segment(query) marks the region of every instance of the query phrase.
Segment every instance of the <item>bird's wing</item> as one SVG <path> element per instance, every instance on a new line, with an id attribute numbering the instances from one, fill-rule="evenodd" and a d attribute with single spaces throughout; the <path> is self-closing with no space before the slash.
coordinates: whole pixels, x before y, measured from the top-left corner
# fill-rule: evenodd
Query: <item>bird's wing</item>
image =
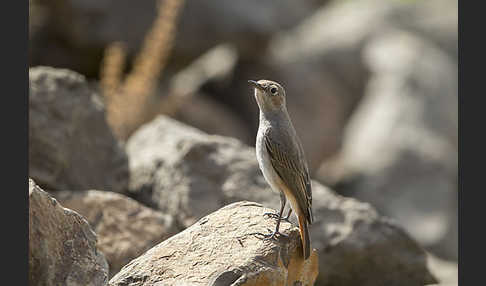
<path id="1" fill-rule="evenodd" d="M 279 140 L 272 139 L 271 133 L 270 132 L 264 135 L 264 141 L 266 149 L 269 155 L 271 164 L 276 172 L 295 197 L 308 222 L 312 223 L 313 219 L 312 210 L 312 195 L 311 184 L 307 164 L 304 157 L 302 148 L 299 142 L 293 141 L 290 136 L 283 136 L 278 138 Z"/>

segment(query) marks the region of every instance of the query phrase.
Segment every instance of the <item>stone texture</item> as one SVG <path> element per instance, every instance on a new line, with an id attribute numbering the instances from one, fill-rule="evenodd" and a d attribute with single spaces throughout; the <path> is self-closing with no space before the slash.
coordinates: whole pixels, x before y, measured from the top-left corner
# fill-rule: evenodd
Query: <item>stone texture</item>
<path id="1" fill-rule="evenodd" d="M 234 139 L 210 135 L 163 116 L 159 116 L 153 121 L 141 127 L 127 142 L 127 152 L 130 158 L 131 177 L 130 190 L 135 198 L 175 216 L 181 225 L 188 226 L 209 213 L 229 203 L 244 200 L 256 201 L 278 210 L 279 202 L 278 195 L 271 192 L 258 167 L 254 149 L 246 146 Z M 311 227 L 312 246 L 319 251 L 319 285 L 353 285 L 358 281 L 363 285 L 421 285 L 435 280 L 427 269 L 425 252 L 403 230 L 390 220 L 379 216 L 369 204 L 359 202 L 353 199 L 340 196 L 313 180 L 313 208 L 316 221 Z"/>
<path id="2" fill-rule="evenodd" d="M 285 222 L 281 223 L 281 232 L 289 237 L 281 237 L 276 241 L 265 241 L 259 236 L 251 233 L 268 233 L 268 228 L 274 228 L 274 219 L 263 218 L 263 214 L 271 210 L 252 202 L 243 201 L 226 206 L 215 212 L 201 219 L 189 228 L 154 247 L 141 256 L 132 261 L 110 280 L 109 285 L 113 286 L 172 285 L 313 285 L 318 273 L 318 258 L 315 249 L 308 260 L 303 260 L 298 228 L 294 227 L 289 223 Z"/>
<path id="3" fill-rule="evenodd" d="M 433 284 L 431 285 L 444 286 L 458 286 L 458 263 L 456 262 L 443 260 L 429 253 L 427 256 L 427 261 L 428 267 L 431 271 L 437 278 L 438 282 L 437 284 Z"/>
<path id="4" fill-rule="evenodd" d="M 174 215 L 181 225 L 187 226 L 191 225 L 204 216 L 230 202 L 240 200 L 242 195 L 250 192 L 255 193 L 266 188 L 266 183 L 261 175 L 256 160 L 254 150 L 245 146 L 235 139 L 208 134 L 169 118 L 161 115 L 149 123 L 144 125 L 129 138 L 126 147 L 130 160 L 130 195 L 147 205 L 162 210 L 162 212 Z M 266 193 L 262 192 L 262 197 L 269 197 Z M 278 194 L 274 201 L 278 202 Z M 255 202 L 263 199 L 255 198 Z"/>
<path id="5" fill-rule="evenodd" d="M 29 285 L 56 285 L 79 286 L 95 286 L 106 285 L 108 281 L 108 265 L 102 253 L 96 249 L 97 240 L 96 235 L 83 217 L 74 211 L 63 207 L 52 197 L 37 186 L 33 180 L 29 178 Z"/>
<path id="6" fill-rule="evenodd" d="M 105 114 L 103 105 L 95 92 L 91 89 L 83 76 L 72 71 L 47 67 L 29 68 L 29 176 L 35 180 L 42 187 L 49 190 L 59 190 L 63 189 L 80 190 L 93 188 L 100 189 L 107 189 L 119 192 L 123 191 L 127 188 L 128 180 L 128 163 L 126 154 L 113 135 L 105 120 Z"/>
<path id="7" fill-rule="evenodd" d="M 378 36 L 365 47 L 365 60 L 371 68 L 373 74 L 366 91 L 365 96 L 346 129 L 342 151 L 331 160 L 323 164 L 318 173 L 321 180 L 335 186 L 341 192 L 371 203 L 383 214 L 397 219 L 413 237 L 436 254 L 449 259 L 457 259 L 457 246 L 458 228 L 457 224 L 458 112 L 457 89 L 457 64 L 445 53 L 429 43 L 405 31 L 390 29 L 388 33 Z"/>
<path id="8" fill-rule="evenodd" d="M 111 276 L 115 274 L 127 263 L 155 245 L 160 242 L 179 232 L 174 220 L 171 216 L 160 213 L 142 205 L 134 200 L 123 195 L 111 192 L 92 190 L 87 191 L 77 192 L 61 191 L 53 194 L 59 201 L 62 205 L 75 211 L 82 215 L 86 218 L 97 235 L 98 239 L 97 247 L 105 256 L 108 262 Z"/>

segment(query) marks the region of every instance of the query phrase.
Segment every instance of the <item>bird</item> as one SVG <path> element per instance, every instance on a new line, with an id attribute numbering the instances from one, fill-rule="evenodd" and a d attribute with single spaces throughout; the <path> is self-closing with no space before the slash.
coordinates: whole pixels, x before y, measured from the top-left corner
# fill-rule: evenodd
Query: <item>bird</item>
<path id="1" fill-rule="evenodd" d="M 265 179 L 273 191 L 280 194 L 280 210 L 278 214 L 269 213 L 263 214 L 278 218 L 275 231 L 264 236 L 272 239 L 281 234 L 279 228 L 281 220 L 288 220 L 292 211 L 296 216 L 298 221 L 304 260 L 308 259 L 310 255 L 311 245 L 309 231 L 309 226 L 314 220 L 312 212 L 312 188 L 307 163 L 302 145 L 290 118 L 286 105 L 286 95 L 284 87 L 275 81 L 261 79 L 257 81 L 253 80 L 247 80 L 254 89 L 254 94 L 259 110 L 259 125 L 256 140 L 256 155 L 259 166 Z M 287 218 L 281 218 L 288 199 L 290 207 Z"/>

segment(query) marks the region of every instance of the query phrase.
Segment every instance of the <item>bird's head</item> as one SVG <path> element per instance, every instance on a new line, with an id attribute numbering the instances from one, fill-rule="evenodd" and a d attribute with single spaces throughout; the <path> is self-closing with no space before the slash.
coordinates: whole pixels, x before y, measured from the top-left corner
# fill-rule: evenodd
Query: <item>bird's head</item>
<path id="1" fill-rule="evenodd" d="M 260 80 L 256 81 L 252 80 L 247 81 L 254 87 L 254 95 L 256 99 L 258 105 L 261 111 L 265 113 L 266 112 L 277 111 L 286 108 L 285 91 L 283 87 L 278 83 L 273 81 L 267 80 Z"/>

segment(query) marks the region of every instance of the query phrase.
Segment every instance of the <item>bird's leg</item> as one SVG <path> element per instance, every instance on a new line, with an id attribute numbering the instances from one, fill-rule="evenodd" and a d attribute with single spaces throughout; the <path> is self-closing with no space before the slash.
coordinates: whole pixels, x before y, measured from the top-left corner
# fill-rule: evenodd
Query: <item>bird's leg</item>
<path id="1" fill-rule="evenodd" d="M 284 220 L 288 222 L 289 222 L 289 219 L 292 212 L 292 208 L 289 208 L 289 210 L 287 216 L 285 218 L 281 218 Z"/>
<path id="2" fill-rule="evenodd" d="M 292 212 L 292 210 L 289 206 L 289 210 L 288 213 L 286 217 L 280 217 L 279 219 L 279 215 L 275 213 L 269 213 L 271 212 L 265 213 L 264 212 L 264 216 L 267 216 L 271 218 L 283 220 L 289 222 L 291 221 L 289 219 Z M 282 204 L 282 199 L 281 202 Z M 284 205 L 285 207 L 285 202 Z"/>
<path id="3" fill-rule="evenodd" d="M 283 236 L 279 231 L 279 228 L 286 202 L 286 198 L 283 192 L 281 192 L 280 195 L 280 199 L 281 205 L 279 213 L 277 220 L 277 223 L 275 231 L 272 233 L 264 235 L 265 238 L 268 239 L 273 239 L 277 234 Z"/>
<path id="4" fill-rule="evenodd" d="M 290 216 L 292 212 L 292 210 L 290 207 L 289 209 L 286 217 L 281 217 L 280 220 L 284 220 L 285 221 L 290 222 Z M 267 213 L 264 213 L 264 216 L 267 216 L 271 218 L 277 219 L 279 218 L 278 214 L 274 213 L 270 213 L 271 212 Z"/>
<path id="5" fill-rule="evenodd" d="M 280 193 L 280 212 L 279 214 L 270 212 L 264 213 L 263 216 L 268 216 L 269 218 L 280 219 L 286 204 L 286 199 L 285 195 L 281 192 Z"/>

